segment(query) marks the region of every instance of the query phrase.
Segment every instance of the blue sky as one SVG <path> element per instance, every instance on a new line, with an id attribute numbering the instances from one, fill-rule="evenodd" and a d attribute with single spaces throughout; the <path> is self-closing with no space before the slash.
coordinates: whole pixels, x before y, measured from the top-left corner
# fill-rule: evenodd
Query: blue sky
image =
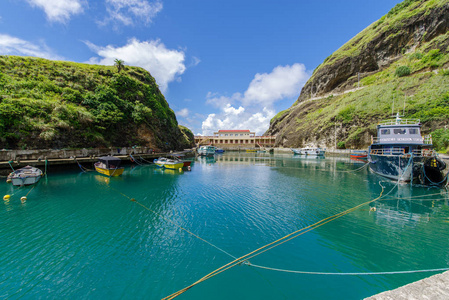
<path id="1" fill-rule="evenodd" d="M 270 119 L 279 111 L 289 108 L 298 97 L 302 87 L 313 71 L 323 60 L 360 31 L 384 15 L 401 0 L 358 1 L 354 0 L 330 1 L 279 0 L 275 1 L 255 0 L 176 0 L 0 0 L 0 55 L 19 55 L 43 57 L 51 59 L 111 65 L 116 58 L 124 60 L 125 64 L 143 67 L 153 75 L 171 107 L 175 112 L 179 123 L 188 127 L 196 134 L 210 135 L 221 129 L 249 129 L 260 135 L 268 129 Z"/>

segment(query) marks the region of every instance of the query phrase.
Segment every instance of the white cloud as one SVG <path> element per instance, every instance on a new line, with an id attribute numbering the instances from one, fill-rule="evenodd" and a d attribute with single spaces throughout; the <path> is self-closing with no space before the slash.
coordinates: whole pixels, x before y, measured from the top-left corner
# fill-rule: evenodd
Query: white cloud
<path id="1" fill-rule="evenodd" d="M 83 6 L 86 2 L 82 0 L 27 0 L 30 5 L 43 9 L 46 14 L 49 21 L 54 22 L 59 22 L 64 23 L 69 20 L 72 15 L 78 14 L 83 12 Z"/>
<path id="2" fill-rule="evenodd" d="M 104 47 L 97 46 L 89 42 L 86 43 L 92 51 L 96 52 L 102 58 L 94 57 L 89 60 L 90 63 L 106 65 L 113 65 L 115 59 L 120 59 L 124 61 L 126 65 L 139 66 L 149 71 L 156 80 L 162 92 L 166 92 L 169 83 L 176 80 L 185 72 L 186 68 L 184 64 L 185 56 L 183 51 L 168 49 L 165 46 L 160 40 L 146 41 L 141 42 L 134 38 L 129 40 L 127 44 L 121 47 L 115 47 L 111 45 Z"/>
<path id="3" fill-rule="evenodd" d="M 206 119 L 202 123 L 202 135 L 211 135 L 221 129 L 245 130 L 248 129 L 256 132 L 257 135 L 261 135 L 267 130 L 271 119 L 275 114 L 275 110 L 264 107 L 261 111 L 254 111 L 250 112 L 241 107 L 237 109 L 229 105 L 219 114 L 209 114 Z"/>
<path id="4" fill-rule="evenodd" d="M 282 99 L 299 95 L 300 89 L 305 83 L 310 76 L 303 64 L 297 63 L 291 66 L 278 66 L 270 73 L 256 74 L 245 93 L 242 102 L 246 105 L 254 103 L 259 103 L 265 105 L 270 105 L 277 101 Z"/>
<path id="5" fill-rule="evenodd" d="M 50 59 L 55 59 L 62 60 L 63 58 L 53 53 L 51 49 L 42 42 L 38 45 L 22 39 L 5 34 L 0 34 L 0 53 L 10 55 L 17 55 L 32 56 Z"/>
<path id="6" fill-rule="evenodd" d="M 202 124 L 203 135 L 211 135 L 219 129 L 248 129 L 256 132 L 257 135 L 261 135 L 268 129 L 270 119 L 275 116 L 275 111 L 273 107 L 275 102 L 285 99 L 294 98 L 299 96 L 301 88 L 310 76 L 304 65 L 296 63 L 290 66 L 278 66 L 273 69 L 271 73 L 257 74 L 255 76 L 244 93 L 235 93 L 231 96 L 222 96 L 216 93 L 209 92 L 206 97 L 206 103 L 214 106 L 220 109 L 220 113 L 209 114 Z"/>
<path id="7" fill-rule="evenodd" d="M 109 17 L 104 20 L 103 25 L 105 25 L 110 22 L 121 23 L 127 26 L 134 25 L 135 20 L 142 20 L 145 24 L 149 24 L 156 15 L 162 10 L 163 6 L 160 0 L 153 1 L 141 0 L 106 0 L 106 7 Z"/>
<path id="8" fill-rule="evenodd" d="M 181 109 L 180 111 L 176 112 L 176 115 L 183 117 L 185 117 L 189 116 L 190 112 L 187 108 L 183 108 L 185 109 Z"/>

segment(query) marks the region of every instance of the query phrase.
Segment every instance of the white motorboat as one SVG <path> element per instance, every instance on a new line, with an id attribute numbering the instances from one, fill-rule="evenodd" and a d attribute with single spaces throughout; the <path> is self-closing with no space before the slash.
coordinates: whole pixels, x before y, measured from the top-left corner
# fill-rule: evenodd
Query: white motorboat
<path id="1" fill-rule="evenodd" d="M 43 173 L 40 169 L 30 166 L 25 166 L 25 167 L 18 169 L 8 175 L 8 180 L 11 180 L 12 184 L 15 186 L 31 185 L 36 183 L 40 180 L 43 175 Z"/>

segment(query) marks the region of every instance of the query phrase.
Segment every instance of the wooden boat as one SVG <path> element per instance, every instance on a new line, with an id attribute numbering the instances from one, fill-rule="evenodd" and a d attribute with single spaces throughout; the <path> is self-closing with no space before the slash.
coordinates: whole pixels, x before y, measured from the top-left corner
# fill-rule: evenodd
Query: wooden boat
<path id="1" fill-rule="evenodd" d="M 201 156 L 213 156 L 215 154 L 216 148 L 213 146 L 209 145 L 207 146 L 201 146 L 198 150 L 198 154 Z"/>
<path id="2" fill-rule="evenodd" d="M 43 173 L 40 169 L 30 166 L 25 166 L 25 167 L 18 169 L 8 175 L 7 181 L 11 180 L 12 184 L 15 186 L 31 185 L 36 183 L 40 180 L 43 175 Z"/>
<path id="3" fill-rule="evenodd" d="M 184 162 L 177 159 L 171 159 L 163 157 L 161 157 L 159 158 L 154 160 L 155 165 L 161 168 L 165 168 L 175 170 L 182 168 L 183 168 L 184 164 Z"/>
<path id="4" fill-rule="evenodd" d="M 447 177 L 441 172 L 445 169 L 446 164 L 438 158 L 437 154 L 433 149 L 431 136 L 421 137 L 421 124 L 419 120 L 401 119 L 398 113 L 395 119 L 381 122 L 377 127 L 377 138 L 372 138 L 372 143 L 368 150 L 368 158 L 370 170 L 374 173 L 393 180 L 408 182 L 417 182 L 422 184 L 441 185 L 447 181 Z"/>
<path id="5" fill-rule="evenodd" d="M 362 159 L 367 158 L 368 154 L 369 153 L 365 150 L 356 150 L 351 153 L 350 152 L 350 156 L 351 158 Z"/>
<path id="6" fill-rule="evenodd" d="M 101 174 L 111 177 L 119 176 L 123 174 L 124 168 L 120 167 L 121 161 L 121 159 L 113 156 L 104 156 L 102 157 L 98 157 L 99 161 L 94 164 L 95 168 L 95 170 Z"/>
<path id="7" fill-rule="evenodd" d="M 291 148 L 294 154 L 310 156 L 324 156 L 325 152 L 326 151 L 320 148 L 300 148 L 294 149 L 296 148 Z"/>

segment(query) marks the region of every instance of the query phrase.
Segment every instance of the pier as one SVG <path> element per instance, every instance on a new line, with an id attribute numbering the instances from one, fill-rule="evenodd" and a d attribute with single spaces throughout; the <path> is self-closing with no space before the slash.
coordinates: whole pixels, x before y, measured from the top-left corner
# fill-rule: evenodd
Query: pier
<path id="1" fill-rule="evenodd" d="M 98 157 L 110 155 L 118 157 L 125 163 L 127 162 L 132 163 L 132 158 L 143 159 L 151 161 L 156 158 L 163 156 L 169 156 L 175 153 L 190 156 L 194 155 L 193 149 L 168 153 L 155 153 L 152 149 L 145 147 L 126 147 L 122 148 L 100 148 L 88 149 L 66 150 L 0 150 L 0 175 L 8 175 L 11 171 L 11 167 L 15 168 L 19 168 L 27 165 L 31 165 L 37 167 L 42 167 L 46 165 L 61 168 L 74 166 L 75 167 L 79 164 L 91 164 L 98 161 Z"/>
<path id="2" fill-rule="evenodd" d="M 383 292 L 378 294 L 364 299 L 366 300 L 398 300 L 421 299 L 427 299 L 438 300 L 449 299 L 449 271 L 429 277 L 404 286 L 390 291 Z"/>

